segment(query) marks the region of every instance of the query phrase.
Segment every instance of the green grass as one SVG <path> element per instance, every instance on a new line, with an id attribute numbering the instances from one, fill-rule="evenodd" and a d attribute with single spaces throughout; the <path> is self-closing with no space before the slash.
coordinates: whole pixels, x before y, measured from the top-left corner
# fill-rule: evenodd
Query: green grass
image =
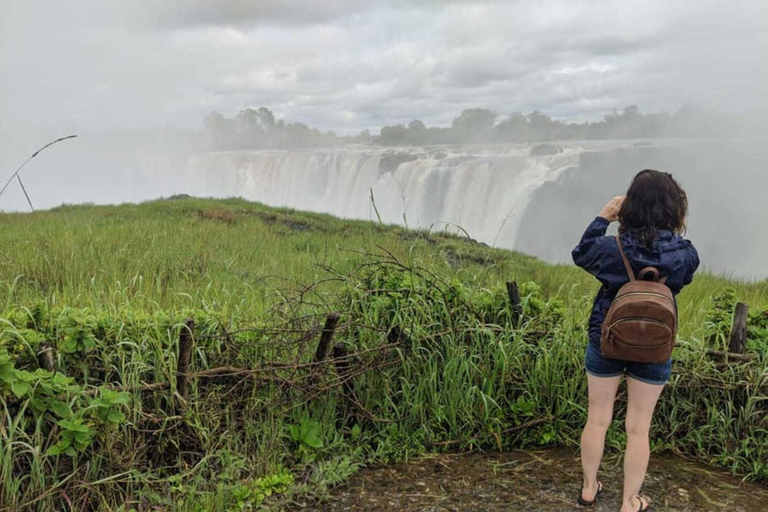
<path id="1" fill-rule="evenodd" d="M 584 272 L 570 265 L 549 265 L 523 254 L 489 248 L 460 237 L 272 208 L 240 200 L 177 199 L 115 206 L 66 206 L 45 212 L 0 215 L 0 351 L 9 355 L 8 370 L 0 369 L 4 416 L 0 429 L 0 502 L 10 509 L 55 510 L 68 506 L 97 510 L 128 510 L 141 502 L 182 510 L 240 510 L 262 502 L 275 505 L 302 496 L 319 496 L 368 461 L 396 459 L 428 451 L 576 444 L 585 416 L 585 382 L 581 365 L 587 318 L 597 283 Z M 722 331 L 724 319 L 712 314 L 713 298 L 730 288 L 755 311 L 768 309 L 768 282 L 746 283 L 701 273 L 679 296 L 681 327 L 674 376 L 654 422 L 654 448 L 719 465 L 747 478 L 766 479 L 768 340 L 750 342 L 759 357 L 753 364 L 718 367 L 704 355 L 713 334 Z M 335 339 L 353 351 L 374 350 L 355 364 L 387 364 L 354 377 L 355 405 L 344 399 L 330 364 L 321 376 L 292 373 L 289 377 L 308 389 L 331 389 L 311 395 L 249 380 L 195 381 L 186 407 L 166 391 L 131 395 L 128 402 L 101 389 L 106 381 L 134 388 L 144 382 L 167 383 L 173 391 L 178 329 L 189 315 L 197 321 L 193 369 L 230 365 L 254 369 L 272 360 L 308 362 L 313 354 L 318 327 L 329 312 L 341 313 L 341 325 Z M 526 322 L 518 329 L 512 328 L 504 282 L 522 282 Z M 74 418 L 83 420 L 82 445 L 73 456 L 45 454 L 69 430 L 75 440 Z M 60 374 L 34 373 L 36 350 L 45 342 L 56 346 Z M 411 344 L 381 353 L 394 324 L 406 331 Z M 614 429 L 607 440 L 611 449 L 621 448 L 621 429 Z"/>
<path id="2" fill-rule="evenodd" d="M 438 236 L 360 221 L 344 221 L 330 216 L 270 208 L 236 199 L 222 201 L 189 199 L 113 206 L 67 206 L 32 214 L 0 214 L 0 289 L 8 305 L 29 303 L 43 296 L 63 305 L 118 308 L 128 300 L 136 306 L 155 306 L 168 309 L 201 305 L 215 300 L 222 307 L 235 308 L 244 315 L 260 313 L 270 291 L 296 283 L 308 283 L 320 278 L 319 264 L 347 270 L 362 258 L 350 251 L 385 249 L 399 257 L 416 259 L 447 274 L 461 272 L 469 276 L 478 287 L 510 280 L 535 281 L 548 295 L 576 301 L 598 289 L 593 278 L 571 265 L 547 265 L 534 258 L 509 251 L 492 249 L 451 236 Z M 768 302 L 768 282 L 749 283 L 700 273 L 679 298 L 683 337 L 700 327 L 712 297 L 727 287 L 735 288 L 740 298 L 763 310 Z M 447 262 L 461 259 L 460 269 L 452 268 Z M 574 245 L 580 235 L 574 233 Z"/>

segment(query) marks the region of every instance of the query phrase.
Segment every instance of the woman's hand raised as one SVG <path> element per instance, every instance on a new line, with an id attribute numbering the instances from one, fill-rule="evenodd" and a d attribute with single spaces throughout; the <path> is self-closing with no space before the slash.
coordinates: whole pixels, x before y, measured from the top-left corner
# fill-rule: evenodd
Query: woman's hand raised
<path id="1" fill-rule="evenodd" d="M 600 212 L 599 216 L 611 222 L 618 220 L 618 215 L 624 200 L 626 196 L 616 196 L 607 203 Z"/>

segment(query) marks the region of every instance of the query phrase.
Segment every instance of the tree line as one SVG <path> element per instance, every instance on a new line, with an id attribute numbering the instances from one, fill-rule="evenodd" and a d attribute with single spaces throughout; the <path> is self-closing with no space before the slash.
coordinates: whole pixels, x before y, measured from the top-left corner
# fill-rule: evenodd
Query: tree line
<path id="1" fill-rule="evenodd" d="M 604 116 L 602 120 L 594 122 L 572 123 L 556 120 L 537 110 L 527 114 L 516 112 L 510 115 L 502 116 L 492 110 L 479 108 L 467 109 L 454 119 L 450 127 L 426 127 L 422 121 L 415 120 L 406 125 L 384 126 L 375 141 L 383 145 L 410 145 L 554 141 L 561 140 L 624 139 L 664 137 L 697 137 L 722 136 L 734 131 L 735 127 L 730 119 L 694 106 L 684 106 L 674 113 L 663 112 L 643 114 L 637 106 L 632 105 Z"/>
<path id="2" fill-rule="evenodd" d="M 334 131 L 330 130 L 324 132 L 300 122 L 287 122 L 282 119 L 277 119 L 271 110 L 265 107 L 254 109 L 250 108 L 242 110 L 235 118 L 228 118 L 217 112 L 210 113 L 204 120 L 205 141 L 208 149 L 219 150 L 290 148 L 297 148 L 330 146 L 353 142 L 355 137 L 339 137 Z"/>
<path id="3" fill-rule="evenodd" d="M 324 132 L 300 122 L 288 122 L 276 118 L 272 111 L 265 107 L 243 110 L 233 118 L 228 118 L 214 111 L 204 119 L 205 142 L 208 149 L 217 150 L 323 147 L 343 144 L 416 145 L 477 143 L 502 143 L 568 140 L 623 139 L 666 137 L 714 137 L 725 136 L 736 131 L 735 123 L 726 116 L 712 113 L 702 108 L 688 105 L 674 112 L 642 113 L 637 106 L 632 105 L 605 115 L 601 121 L 574 123 L 557 120 L 537 110 L 527 114 L 516 112 L 509 115 L 501 115 L 490 109 L 478 108 L 466 109 L 447 127 L 427 126 L 419 119 L 408 123 L 381 127 L 379 135 L 371 135 L 367 129 L 354 136 L 339 136 L 332 129 Z"/>

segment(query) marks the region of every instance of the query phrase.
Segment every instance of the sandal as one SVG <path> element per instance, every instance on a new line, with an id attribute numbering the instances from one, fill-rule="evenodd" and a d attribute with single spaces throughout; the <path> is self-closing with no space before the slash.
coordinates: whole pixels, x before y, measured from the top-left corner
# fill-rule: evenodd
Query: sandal
<path id="1" fill-rule="evenodd" d="M 637 512 L 647 512 L 650 508 L 651 506 L 647 498 L 646 498 L 639 495 L 635 497 L 637 498 L 639 505 L 639 509 L 638 507 Z M 643 501 L 645 501 L 645 507 L 643 502 Z"/>
<path id="2" fill-rule="evenodd" d="M 590 507 L 594 506 L 598 496 L 600 495 L 603 489 L 603 485 L 601 481 L 597 480 L 597 491 L 592 501 L 588 501 L 583 498 L 583 487 L 580 492 L 577 500 L 579 505 L 586 507 Z M 640 512 L 644 512 L 648 509 L 642 509 L 643 510 Z"/>

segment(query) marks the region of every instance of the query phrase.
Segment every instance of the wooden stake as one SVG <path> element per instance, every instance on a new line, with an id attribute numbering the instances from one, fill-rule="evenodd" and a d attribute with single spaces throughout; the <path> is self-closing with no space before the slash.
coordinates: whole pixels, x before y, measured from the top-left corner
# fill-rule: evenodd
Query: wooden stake
<path id="1" fill-rule="evenodd" d="M 37 360 L 40 368 L 44 369 L 48 371 L 55 372 L 55 350 L 51 345 L 47 344 L 41 344 L 40 349 L 37 353 Z"/>
<path id="2" fill-rule="evenodd" d="M 335 364 L 337 373 L 341 382 L 342 390 L 345 398 L 351 403 L 355 403 L 354 391 L 352 383 L 349 377 L 351 366 L 346 345 L 343 343 L 336 343 L 332 350 L 332 354 Z"/>
<path id="3" fill-rule="evenodd" d="M 320 363 L 326 359 L 336 326 L 339 320 L 339 316 L 335 314 L 329 314 L 326 320 L 320 340 L 318 344 L 314 358 L 314 363 Z"/>
<path id="4" fill-rule="evenodd" d="M 523 311 L 518 285 L 516 281 L 511 282 L 507 282 L 506 285 L 510 302 L 512 309 L 512 324 L 514 328 L 518 328 Z"/>
<path id="5" fill-rule="evenodd" d="M 191 361 L 193 345 L 194 320 L 190 317 L 186 322 L 185 326 L 181 328 L 179 339 L 179 343 L 176 384 L 177 391 L 181 397 L 186 398 L 188 393 L 189 377 L 189 368 Z"/>
<path id="6" fill-rule="evenodd" d="M 409 336 L 402 330 L 400 326 L 396 325 L 389 330 L 387 337 L 388 344 L 392 345 L 395 344 L 400 344 L 403 353 L 407 355 L 411 349 L 411 340 Z"/>
<path id="7" fill-rule="evenodd" d="M 736 305 L 730 338 L 729 349 L 731 353 L 743 354 L 746 347 L 747 331 L 748 309 L 748 304 L 739 301 Z"/>

